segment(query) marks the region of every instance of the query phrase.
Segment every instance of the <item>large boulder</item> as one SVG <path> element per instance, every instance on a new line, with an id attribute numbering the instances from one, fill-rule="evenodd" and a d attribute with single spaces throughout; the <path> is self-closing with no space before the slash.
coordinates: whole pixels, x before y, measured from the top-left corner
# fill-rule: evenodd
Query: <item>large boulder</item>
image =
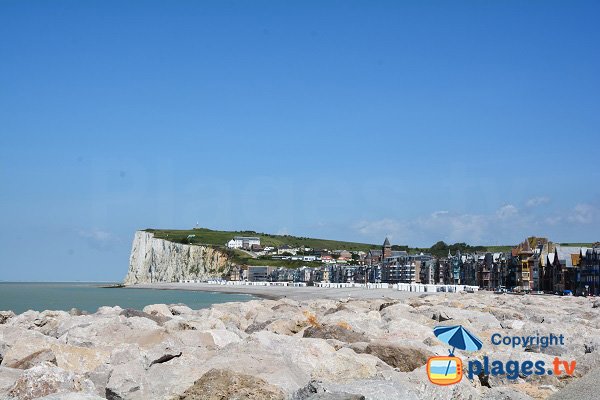
<path id="1" fill-rule="evenodd" d="M 336 325 L 323 325 L 311 326 L 305 329 L 303 335 L 306 338 L 335 339 L 347 343 L 364 342 L 368 340 L 365 334 L 356 332 L 349 327 L 341 324 Z"/>
<path id="2" fill-rule="evenodd" d="M 268 352 L 281 358 L 280 363 L 286 364 L 291 363 L 309 377 L 326 381 L 344 381 L 370 377 L 377 373 L 378 359 L 369 355 L 355 353 L 351 348 L 342 348 L 337 350 L 323 339 L 308 339 L 294 336 L 279 335 L 264 331 L 254 334 L 240 345 L 246 346 L 246 352 L 259 353 Z"/>
<path id="3" fill-rule="evenodd" d="M 3 337 L 7 344 L 7 350 L 3 356 L 2 365 L 13 368 L 27 369 L 44 362 L 48 362 L 69 371 L 80 373 L 90 372 L 102 364 L 107 362 L 110 354 L 108 348 L 99 346 L 95 347 L 89 346 L 75 346 L 63 343 L 52 337 L 44 335 L 36 331 L 9 327 L 3 331 Z"/>
<path id="4" fill-rule="evenodd" d="M 181 400 L 205 400 L 238 399 L 275 400 L 281 400 L 285 399 L 285 395 L 280 389 L 275 386 L 271 385 L 262 379 L 249 375 L 236 373 L 230 370 L 224 369 L 211 369 L 206 373 L 181 395 L 177 398 Z"/>
<path id="5" fill-rule="evenodd" d="M 82 392 L 93 394 L 95 389 L 92 382 L 80 375 L 66 371 L 50 363 L 42 363 L 24 372 L 17 380 L 11 389 L 9 390 L 8 395 L 19 400 L 29 400 L 49 395 L 55 393 Z"/>
<path id="6" fill-rule="evenodd" d="M 34 330 L 28 330 L 20 327 L 6 326 L 0 333 L 0 338 L 5 349 L 2 356 L 2 365 L 7 367 L 24 369 L 36 364 L 36 361 L 44 361 L 44 358 L 49 358 L 45 361 L 51 361 L 52 357 L 50 356 L 51 348 L 57 341 L 56 339 L 46 336 L 41 333 Z"/>
<path id="7" fill-rule="evenodd" d="M 450 320 L 452 320 L 452 316 L 451 318 L 445 311 L 435 311 L 432 316 L 432 319 L 438 322 L 442 322 Z"/>
<path id="8" fill-rule="evenodd" d="M 214 335 L 209 331 L 205 332 L 201 332 L 194 330 L 182 330 L 180 331 L 176 331 L 171 333 L 171 337 L 176 340 L 180 342 L 182 346 L 187 347 L 192 347 L 196 348 L 200 347 L 213 348 L 216 346 L 215 342 L 214 337 L 219 335 Z M 239 341 L 239 337 L 236 339 L 229 341 L 231 342 L 235 342 Z M 222 337 L 217 340 L 223 340 Z M 218 343 L 222 345 L 222 341 Z"/>
<path id="9" fill-rule="evenodd" d="M 103 306 L 99 307 L 96 313 L 96 315 L 117 315 L 123 311 L 122 307 L 116 306 Z"/>
<path id="10" fill-rule="evenodd" d="M 46 311 L 40 312 L 29 310 L 19 315 L 6 319 L 4 323 L 9 326 L 26 330 L 36 331 L 48 336 L 54 337 L 58 337 L 58 328 L 62 323 L 70 318 L 69 312 L 61 311 Z"/>
<path id="11" fill-rule="evenodd" d="M 307 383 L 311 377 L 305 366 L 297 364 L 294 360 L 287 360 L 281 354 L 273 352 L 254 341 L 247 340 L 222 349 L 211 357 L 200 357 L 196 358 L 195 362 L 201 364 L 205 369 L 202 373 L 206 373 L 209 369 L 230 370 L 238 374 L 246 374 L 250 373 L 254 376 L 282 389 L 286 394 L 290 394 L 296 391 Z M 195 381 L 192 381 L 189 386 Z"/>
<path id="12" fill-rule="evenodd" d="M 398 369 L 403 372 L 410 372 L 426 364 L 429 357 L 435 355 L 428 351 L 418 348 L 399 345 L 387 342 L 375 342 L 369 344 L 366 348 L 366 353 L 374 355 L 389 365 Z"/>
<path id="13" fill-rule="evenodd" d="M 325 393 L 318 393 L 307 398 L 307 400 L 357 400 L 361 399 L 370 400 L 391 399 L 414 400 L 419 400 L 414 391 L 410 390 L 412 385 L 406 385 L 381 379 L 371 379 L 369 380 L 360 380 L 343 384 L 325 384 Z"/>
<path id="14" fill-rule="evenodd" d="M 0 398 L 2 398 L 2 394 L 7 392 L 11 388 L 12 388 L 17 380 L 21 375 L 23 371 L 19 369 L 16 369 L 0 366 Z"/>
<path id="15" fill-rule="evenodd" d="M 346 392 L 337 392 L 325 387 L 321 381 L 311 380 L 307 385 L 292 395 L 292 400 L 365 400 L 365 397 L 359 394 L 353 394 Z"/>
<path id="16" fill-rule="evenodd" d="M 210 330 L 201 332 L 205 334 L 210 334 L 214 343 L 218 347 L 224 347 L 232 343 L 236 343 L 241 341 L 241 338 L 235 333 L 224 329 L 219 330 Z"/>
<path id="17" fill-rule="evenodd" d="M 169 305 L 168 308 L 171 314 L 174 315 L 191 315 L 195 313 L 191 308 L 183 304 L 172 304 L 174 305 Z"/>
<path id="18" fill-rule="evenodd" d="M 166 330 L 170 332 L 184 330 L 194 330 L 201 331 L 215 329 L 226 329 L 225 323 L 220 319 L 203 315 L 195 315 L 191 316 L 175 316 L 170 320 L 163 324 Z"/>
<path id="19" fill-rule="evenodd" d="M 357 304 L 351 303 L 343 304 L 342 309 L 332 313 L 327 313 L 318 319 L 320 324 L 332 326 L 333 325 L 342 326 L 354 331 L 368 335 L 378 335 L 384 332 L 382 328 L 385 322 L 382 317 L 382 313 L 380 313 L 376 304 L 370 304 L 363 301 L 356 301 Z M 372 306 L 378 310 L 371 310 Z"/>
<path id="20" fill-rule="evenodd" d="M 119 313 L 115 315 L 110 313 L 87 316 L 73 317 L 77 322 L 69 325 L 63 325 L 59 339 L 60 342 L 81 347 L 113 347 L 125 343 L 137 344 L 141 347 L 151 347 L 165 340 L 168 336 L 165 328 L 160 326 L 150 318 L 145 317 L 118 315 L 124 310 L 120 309 Z"/>
<path id="21" fill-rule="evenodd" d="M 113 367 L 108 380 L 104 385 L 106 398 L 115 400 L 128 398 L 133 400 L 140 399 L 151 398 L 148 393 L 142 391 L 145 387 L 147 380 L 145 376 L 145 360 L 139 359 L 134 359 L 126 363 L 115 365 Z"/>
<path id="22" fill-rule="evenodd" d="M 70 313 L 63 311 L 43 311 L 40 315 L 38 319 L 33 322 L 37 326 L 37 330 L 45 335 L 50 336 L 56 338 L 59 336 L 59 328 L 62 323 L 70 318 Z"/>
<path id="23" fill-rule="evenodd" d="M 172 313 L 168 306 L 164 304 L 152 304 L 154 305 L 149 305 L 143 308 L 143 312 L 152 315 L 158 315 L 171 318 L 174 314 L 172 314 Z"/>
<path id="24" fill-rule="evenodd" d="M 166 322 L 171 319 L 171 316 L 167 316 L 156 312 L 154 314 L 150 314 L 143 311 L 136 310 L 134 309 L 128 308 L 121 311 L 120 315 L 124 316 L 127 318 L 136 317 L 143 318 L 147 318 L 155 322 L 159 325 L 163 325 Z"/>
<path id="25" fill-rule="evenodd" d="M 38 320 L 40 315 L 38 311 L 29 310 L 6 320 L 5 321 L 8 325 L 16 327 L 21 327 L 25 329 L 30 329 L 34 327 L 34 321 Z"/>
<path id="26" fill-rule="evenodd" d="M 205 348 L 186 347 L 175 349 L 162 344 L 148 350 L 131 345 L 122 345 L 112 353 L 110 364 L 111 368 L 110 375 L 105 383 L 100 382 L 99 387 L 104 386 L 104 396 L 115 399 L 121 398 L 134 400 L 157 399 L 168 399 L 177 394 L 181 394 L 206 372 L 210 367 L 206 362 L 216 354 Z M 99 380 L 106 376 L 98 375 Z"/>
<path id="27" fill-rule="evenodd" d="M 7 367 L 18 369 L 28 369 L 33 367 L 44 362 L 48 362 L 57 365 L 56 356 L 52 350 L 48 349 L 44 349 L 33 353 L 29 355 L 22 359 L 6 363 Z"/>
<path id="28" fill-rule="evenodd" d="M 52 352 L 55 356 L 56 365 L 68 371 L 84 374 L 95 370 L 100 366 L 109 362 L 111 351 L 109 348 L 97 347 L 90 348 L 59 344 L 52 345 Z"/>
<path id="29" fill-rule="evenodd" d="M 15 313 L 11 311 L 0 311 L 0 324 L 4 324 L 10 319 L 14 317 L 15 317 Z"/>
<path id="30" fill-rule="evenodd" d="M 301 319 L 289 319 L 285 318 L 275 320 L 267 324 L 262 328 L 265 330 L 270 331 L 274 333 L 288 335 L 294 335 L 296 334 L 306 327 L 306 322 Z M 253 331 L 258 331 L 262 329 L 257 329 Z M 252 333 L 247 330 L 246 331 L 248 333 Z"/>

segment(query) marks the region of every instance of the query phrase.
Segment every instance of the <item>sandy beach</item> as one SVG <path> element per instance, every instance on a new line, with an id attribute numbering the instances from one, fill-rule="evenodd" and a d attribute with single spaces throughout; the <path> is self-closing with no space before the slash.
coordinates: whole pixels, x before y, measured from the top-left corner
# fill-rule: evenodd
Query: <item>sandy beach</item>
<path id="1" fill-rule="evenodd" d="M 248 294 L 262 298 L 276 300 L 286 298 L 298 301 L 320 299 L 379 299 L 383 298 L 398 299 L 406 299 L 427 293 L 408 292 L 389 289 L 342 288 L 297 287 L 265 286 L 251 286 L 242 285 L 238 286 L 228 285 L 219 285 L 203 283 L 153 283 L 151 284 L 137 284 L 126 287 L 134 289 L 181 290 L 212 292 L 239 294 Z M 437 295 L 432 292 L 431 295 Z"/>

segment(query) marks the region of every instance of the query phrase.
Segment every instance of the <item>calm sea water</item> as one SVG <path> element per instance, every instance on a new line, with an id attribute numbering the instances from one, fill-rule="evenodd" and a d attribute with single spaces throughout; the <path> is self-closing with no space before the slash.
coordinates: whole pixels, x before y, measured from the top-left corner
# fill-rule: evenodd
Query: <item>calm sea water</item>
<path id="1" fill-rule="evenodd" d="M 117 305 L 123 308 L 130 308 L 141 309 L 147 305 L 161 303 L 167 304 L 182 303 L 194 309 L 209 307 L 213 304 L 236 301 L 247 301 L 254 298 L 249 295 L 215 293 L 172 290 L 106 288 L 100 287 L 107 284 L 91 283 L 14 283 L 0 282 L 0 310 L 11 310 L 17 314 L 29 310 L 41 311 L 46 310 L 68 310 L 75 308 L 93 313 L 101 306 L 113 306 Z"/>

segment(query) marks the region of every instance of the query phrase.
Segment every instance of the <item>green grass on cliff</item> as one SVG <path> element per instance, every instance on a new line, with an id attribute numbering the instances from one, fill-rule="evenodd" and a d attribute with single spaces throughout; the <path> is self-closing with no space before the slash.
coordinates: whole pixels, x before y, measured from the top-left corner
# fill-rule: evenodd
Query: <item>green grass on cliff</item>
<path id="1" fill-rule="evenodd" d="M 333 250 L 340 250 L 367 251 L 370 249 L 379 249 L 381 245 L 370 244 L 301 237 L 286 235 L 274 235 L 249 231 L 219 231 L 202 228 L 195 228 L 197 229 L 184 230 L 145 229 L 148 232 L 152 232 L 156 238 L 172 241 L 172 242 L 214 246 L 219 247 L 224 247 L 227 242 L 235 236 L 254 236 L 261 237 L 261 246 L 269 246 L 278 247 L 286 244 L 293 247 L 306 247 Z M 191 234 L 195 236 L 188 239 Z"/>
<path id="2" fill-rule="evenodd" d="M 157 238 L 179 243 L 198 245 L 206 245 L 223 249 L 235 264 L 254 266 L 281 266 L 291 268 L 297 268 L 303 266 L 317 266 L 321 263 L 263 258 L 252 258 L 248 254 L 238 250 L 227 249 L 225 244 L 235 236 L 256 236 L 261 238 L 261 245 L 277 247 L 287 244 L 292 247 L 306 247 L 333 250 L 367 251 L 371 249 L 378 249 L 381 245 L 310 238 L 292 236 L 288 235 L 274 235 L 249 231 L 219 231 L 202 228 L 188 230 L 145 229 Z"/>
<path id="3" fill-rule="evenodd" d="M 381 244 L 371 244 L 302 237 L 287 235 L 275 235 L 250 231 L 220 231 L 203 228 L 197 228 L 188 230 L 146 229 L 147 232 L 151 232 L 158 238 L 178 243 L 201 245 L 206 245 L 222 249 L 227 252 L 234 262 L 240 264 L 297 267 L 304 265 L 312 265 L 312 263 L 288 260 L 254 259 L 242 251 L 233 251 L 226 248 L 225 244 L 235 236 L 256 236 L 261 238 L 261 245 L 279 247 L 286 244 L 293 247 L 309 247 L 315 249 L 362 251 L 381 248 Z M 406 246 L 393 246 L 393 250 L 406 250 L 410 253 L 425 251 L 443 257 L 448 253 L 447 245 L 441 241 L 428 249 L 410 248 Z M 456 251 L 456 247 L 460 248 L 463 253 L 472 249 L 476 251 L 509 252 L 513 246 L 482 246 L 472 247 L 462 243 L 451 245 L 453 255 Z M 568 243 L 572 246 L 591 246 L 591 243 Z M 436 253 L 436 247 L 442 246 L 443 249 Z"/>

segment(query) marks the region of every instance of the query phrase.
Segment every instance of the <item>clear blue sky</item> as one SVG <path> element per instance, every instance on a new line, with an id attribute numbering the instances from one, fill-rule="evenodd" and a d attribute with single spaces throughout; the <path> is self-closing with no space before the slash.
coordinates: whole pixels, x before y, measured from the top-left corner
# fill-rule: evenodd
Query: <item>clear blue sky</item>
<path id="1" fill-rule="evenodd" d="M 217 229 L 241 229 L 379 243 L 388 234 L 393 243 L 427 247 L 438 240 L 479 244 L 513 244 L 530 235 L 544 235 L 556 241 L 600 241 L 600 163 L 599 159 L 600 99 L 599 6 L 597 2 L 534 1 L 471 2 L 445 1 L 384 2 L 178 1 L 19 1 L 0 1 L 0 280 L 121 280 L 125 274 L 134 230 L 149 227 L 189 228 L 195 225 Z"/>

